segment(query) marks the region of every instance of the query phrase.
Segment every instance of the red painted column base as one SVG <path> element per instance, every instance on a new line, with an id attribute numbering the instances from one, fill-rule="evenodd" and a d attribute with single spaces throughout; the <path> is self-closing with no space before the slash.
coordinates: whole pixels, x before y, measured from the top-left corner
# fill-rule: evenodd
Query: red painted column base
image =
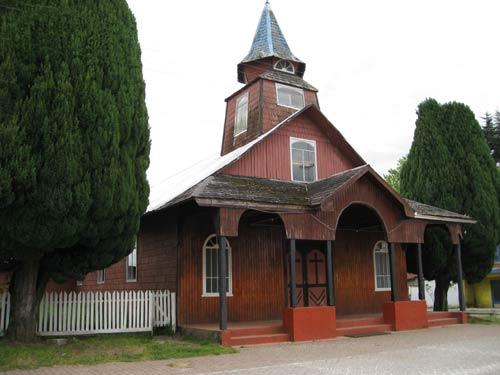
<path id="1" fill-rule="evenodd" d="M 336 338 L 336 308 L 332 306 L 324 306 L 322 307 L 306 307 L 286 308 L 284 311 L 283 320 L 283 324 L 290 336 L 290 341 L 306 341 L 328 339 Z"/>
<path id="2" fill-rule="evenodd" d="M 427 308 L 425 301 L 399 301 L 395 302 L 386 302 L 383 306 L 383 313 L 384 319 L 387 324 L 392 324 L 394 331 L 419 329 L 428 327 Z"/>

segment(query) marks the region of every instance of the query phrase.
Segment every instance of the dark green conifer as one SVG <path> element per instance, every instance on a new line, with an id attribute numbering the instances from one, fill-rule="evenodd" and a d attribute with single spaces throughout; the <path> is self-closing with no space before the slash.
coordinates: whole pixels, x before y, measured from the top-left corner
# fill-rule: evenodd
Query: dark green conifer
<path id="1" fill-rule="evenodd" d="M 481 129 L 472 112 L 466 105 L 454 102 L 441 105 L 433 99 L 428 99 L 419 105 L 414 139 L 408 158 L 401 171 L 401 192 L 405 197 L 454 211 L 467 214 L 477 219 L 477 225 L 463 225 L 463 265 L 465 278 L 470 282 L 480 281 L 491 269 L 495 247 L 499 239 L 500 221 L 500 213 L 498 191 L 498 173 Z M 424 253 L 424 273 L 429 280 L 436 280 L 435 310 L 447 309 L 446 292 L 450 283 L 456 281 L 455 258 L 449 242 L 442 240 L 442 229 L 430 227 L 426 236 L 427 241 Z"/>
<path id="2" fill-rule="evenodd" d="M 34 337 L 38 302 L 48 279 L 80 278 L 88 272 L 106 267 L 122 258 L 132 250 L 141 215 L 146 210 L 149 189 L 145 174 L 149 163 L 149 132 L 145 98 L 145 92 L 135 20 L 125 0 L 41 0 L 37 1 L 5 0 L 0 12 L 0 263 L 9 263 L 14 271 L 12 287 L 13 305 L 10 335 L 25 340 Z"/>

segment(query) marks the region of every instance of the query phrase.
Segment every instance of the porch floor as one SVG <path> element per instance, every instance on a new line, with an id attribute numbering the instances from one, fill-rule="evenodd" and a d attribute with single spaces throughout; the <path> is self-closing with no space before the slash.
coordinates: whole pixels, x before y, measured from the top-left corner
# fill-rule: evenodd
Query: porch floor
<path id="1" fill-rule="evenodd" d="M 247 329 L 280 326 L 282 325 L 282 320 L 269 320 L 267 321 L 258 321 L 236 322 L 228 322 L 228 326 L 227 329 L 230 330 Z M 219 323 L 199 323 L 197 324 L 185 324 L 181 326 L 182 328 L 189 329 L 207 331 L 220 331 L 219 327 Z"/>

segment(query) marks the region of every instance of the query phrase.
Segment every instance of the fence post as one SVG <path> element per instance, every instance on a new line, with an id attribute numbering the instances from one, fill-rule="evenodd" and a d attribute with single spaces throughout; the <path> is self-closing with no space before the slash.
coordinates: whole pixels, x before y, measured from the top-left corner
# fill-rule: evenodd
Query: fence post
<path id="1" fill-rule="evenodd" d="M 154 333 L 154 318 L 155 298 L 155 292 L 151 291 L 149 291 L 149 307 L 150 311 L 149 318 L 149 322 L 151 330 L 151 334 L 153 337 Z"/>
<path id="2" fill-rule="evenodd" d="M 171 315 L 170 313 L 171 326 L 174 333 L 176 332 L 176 294 L 177 293 L 173 292 L 170 294 L 171 300 Z"/>

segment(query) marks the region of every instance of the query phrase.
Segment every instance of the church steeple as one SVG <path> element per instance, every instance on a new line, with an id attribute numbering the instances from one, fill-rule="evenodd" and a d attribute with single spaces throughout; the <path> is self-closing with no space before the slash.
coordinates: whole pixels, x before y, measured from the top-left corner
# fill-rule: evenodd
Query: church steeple
<path id="1" fill-rule="evenodd" d="M 293 55 L 284 36 L 268 1 L 267 0 L 256 31 L 256 33 L 250 51 L 247 55 L 238 65 L 238 81 L 242 83 L 246 83 L 250 80 L 246 71 L 254 69 L 263 63 L 268 62 L 276 63 L 282 60 L 292 63 L 293 67 L 293 73 L 302 78 L 305 70 L 305 63 Z"/>

